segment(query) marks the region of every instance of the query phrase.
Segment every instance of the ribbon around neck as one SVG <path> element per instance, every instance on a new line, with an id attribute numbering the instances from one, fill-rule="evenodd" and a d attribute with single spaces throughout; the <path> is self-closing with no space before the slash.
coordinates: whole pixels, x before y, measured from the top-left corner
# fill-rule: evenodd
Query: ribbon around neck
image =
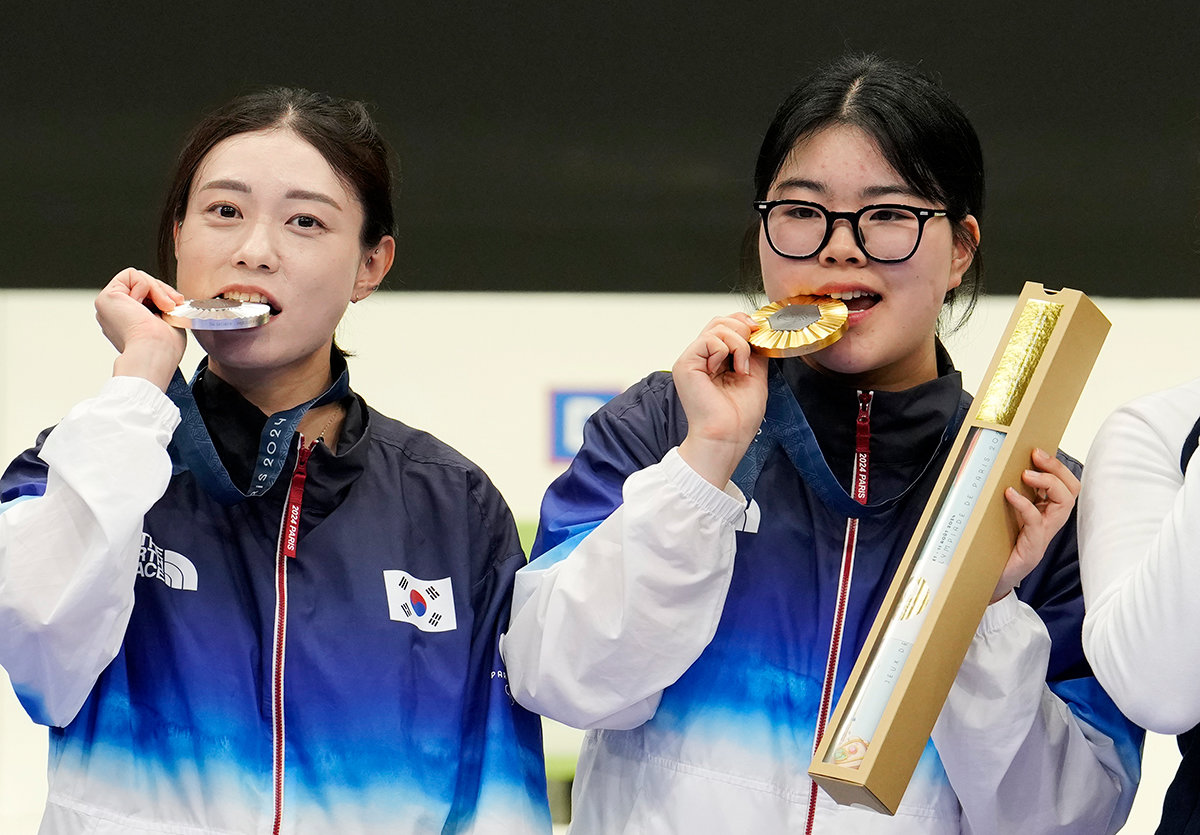
<path id="1" fill-rule="evenodd" d="M 282 472 L 298 425 L 306 413 L 312 408 L 342 399 L 349 393 L 348 370 L 344 368 L 333 384 L 319 396 L 295 407 L 269 416 L 262 431 L 259 448 L 249 489 L 244 491 L 234 485 L 214 446 L 193 395 L 193 388 L 207 367 L 207 357 L 201 361 L 189 384 L 177 368 L 166 393 L 181 411 L 181 422 L 172 439 L 169 449 L 171 459 L 193 473 L 205 491 L 225 505 L 235 504 L 247 498 L 261 495 L 271 488 Z"/>
<path id="2" fill-rule="evenodd" d="M 953 439 L 966 414 L 966 407 L 961 404 L 951 417 L 932 456 L 920 473 L 905 490 L 890 499 L 870 504 L 860 504 L 844 490 L 830 469 L 821 452 L 814 433 L 793 393 L 776 364 L 770 366 L 767 404 L 762 425 L 730 479 L 750 501 L 754 487 L 768 458 L 777 446 L 782 448 L 805 482 L 827 507 L 849 518 L 871 517 L 885 512 L 893 507 L 920 482 L 933 465 L 944 444 Z"/>

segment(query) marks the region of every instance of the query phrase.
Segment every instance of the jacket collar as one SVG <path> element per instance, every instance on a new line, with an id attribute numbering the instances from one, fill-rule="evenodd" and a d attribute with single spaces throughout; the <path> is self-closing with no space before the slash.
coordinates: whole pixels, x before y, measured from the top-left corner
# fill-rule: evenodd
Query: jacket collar
<path id="1" fill-rule="evenodd" d="M 193 393 L 206 429 L 221 461 L 235 485 L 244 491 L 250 483 L 261 435 L 268 417 L 234 388 L 206 367 L 195 382 Z M 346 411 L 335 454 L 324 444 L 317 444 L 309 459 L 303 513 L 306 520 L 317 521 L 338 505 L 352 484 L 365 467 L 369 436 L 369 408 L 359 396 L 352 392 L 339 401 Z M 285 495 L 290 479 L 282 476 L 265 496 L 272 497 Z M 332 372 L 335 378 L 346 370 L 345 359 L 335 353 L 331 358 Z M 296 446 L 293 442 L 283 474 L 290 474 L 295 465 Z"/>
<path id="2" fill-rule="evenodd" d="M 947 352 L 939 341 L 937 347 L 938 377 L 904 391 L 876 391 L 872 393 L 870 422 L 872 438 L 871 454 L 873 462 L 903 464 L 927 461 L 939 442 L 943 429 L 958 409 L 963 396 L 961 375 L 955 368 Z M 848 463 L 855 444 L 856 420 L 860 406 L 859 391 L 813 369 L 802 360 L 797 358 L 780 361 L 780 369 L 809 421 L 824 456 L 832 464 L 843 460 Z"/>

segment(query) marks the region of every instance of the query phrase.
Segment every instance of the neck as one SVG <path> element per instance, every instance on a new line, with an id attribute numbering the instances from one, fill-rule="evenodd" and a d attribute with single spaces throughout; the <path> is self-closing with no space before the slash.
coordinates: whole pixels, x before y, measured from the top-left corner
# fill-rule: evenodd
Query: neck
<path id="1" fill-rule="evenodd" d="M 333 382 L 332 370 L 328 354 L 323 354 L 320 359 L 310 358 L 301 365 L 269 370 L 232 368 L 221 364 L 210 356 L 208 369 L 233 387 L 248 401 L 268 415 L 289 409 L 320 396 Z"/>
<path id="2" fill-rule="evenodd" d="M 332 450 L 336 451 L 337 443 L 345 416 L 345 412 L 340 402 L 335 402 L 311 409 L 300 422 L 298 429 L 306 445 L 314 444 L 319 438 Z"/>
<path id="3" fill-rule="evenodd" d="M 842 372 L 829 368 L 820 362 L 820 352 L 804 356 L 803 360 L 816 371 L 842 384 L 863 391 L 903 391 L 938 378 L 938 365 L 935 344 L 931 341 L 927 350 L 908 356 L 897 362 L 859 372 Z"/>

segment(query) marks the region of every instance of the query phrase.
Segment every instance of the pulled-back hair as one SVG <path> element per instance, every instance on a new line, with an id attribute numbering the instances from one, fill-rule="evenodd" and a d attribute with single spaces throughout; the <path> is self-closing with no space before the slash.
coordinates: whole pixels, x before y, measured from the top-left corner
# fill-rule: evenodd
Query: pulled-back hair
<path id="1" fill-rule="evenodd" d="M 826 128 L 841 125 L 856 126 L 874 140 L 884 158 L 918 196 L 945 207 L 957 241 L 974 251 L 972 266 L 959 286 L 947 293 L 945 304 L 964 303 L 960 323 L 967 318 L 980 293 L 982 264 L 974 235 L 963 221 L 968 214 L 981 221 L 984 201 L 984 168 L 979 140 L 967 117 L 938 84 L 905 64 L 871 55 L 849 55 L 821 68 L 799 84 L 780 105 L 763 139 L 754 172 L 755 200 L 765 200 L 775 178 L 796 145 Z M 743 272 L 746 282 L 761 287 L 761 272 L 757 254 L 758 224 L 754 225 L 743 250 Z"/>
<path id="2" fill-rule="evenodd" d="M 174 281 L 174 234 L 177 224 L 183 220 L 193 179 L 207 153 L 221 141 L 239 134 L 273 128 L 291 129 L 316 149 L 361 203 L 365 220 L 359 237 L 364 248 L 377 244 L 386 235 L 395 235 L 395 219 L 392 198 L 392 154 L 364 104 L 298 89 L 275 87 L 241 96 L 207 115 L 189 134 L 180 153 L 159 224 L 157 254 L 159 277 Z"/>

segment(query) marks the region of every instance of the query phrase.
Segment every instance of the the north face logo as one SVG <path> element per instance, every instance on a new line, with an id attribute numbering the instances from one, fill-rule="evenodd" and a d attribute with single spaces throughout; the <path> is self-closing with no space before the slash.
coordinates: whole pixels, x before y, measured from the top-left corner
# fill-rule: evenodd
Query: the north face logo
<path id="1" fill-rule="evenodd" d="M 138 572 L 139 576 L 160 580 L 169 588 L 192 591 L 197 590 L 198 576 L 194 565 L 188 558 L 176 552 L 158 547 L 149 534 L 143 532 Z"/>

